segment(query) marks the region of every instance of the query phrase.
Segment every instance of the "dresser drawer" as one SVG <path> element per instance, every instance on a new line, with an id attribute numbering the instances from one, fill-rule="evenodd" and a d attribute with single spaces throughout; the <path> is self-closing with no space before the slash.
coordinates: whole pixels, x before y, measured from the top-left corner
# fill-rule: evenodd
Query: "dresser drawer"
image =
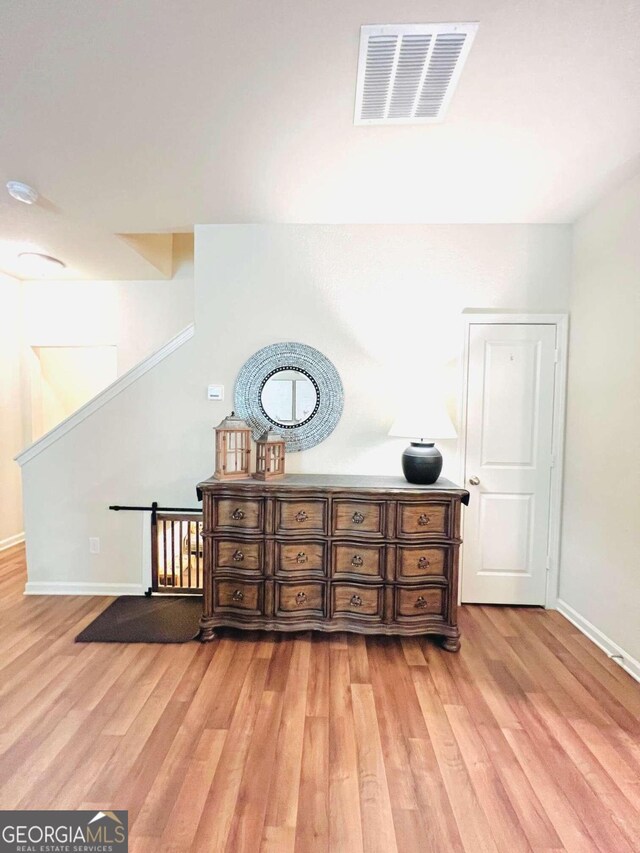
<path id="1" fill-rule="evenodd" d="M 276 501 L 276 533 L 306 533 L 313 532 L 321 534 L 327 534 L 327 501 L 322 499 L 296 500 L 281 499 Z"/>
<path id="2" fill-rule="evenodd" d="M 218 498 L 215 503 L 214 524 L 217 529 L 239 529 L 254 532 L 261 532 L 263 528 L 263 500 L 256 500 L 240 498 Z"/>
<path id="3" fill-rule="evenodd" d="M 326 582 L 303 582 L 289 583 L 275 582 L 275 615 L 279 617 L 290 618 L 302 616 L 322 618 L 326 615 Z"/>
<path id="4" fill-rule="evenodd" d="M 397 550 L 397 559 L 396 580 L 401 581 L 410 581 L 431 578 L 449 578 L 450 550 L 446 547 L 427 547 L 420 545 L 400 545 Z"/>
<path id="5" fill-rule="evenodd" d="M 332 545 L 332 576 L 336 578 L 343 576 L 351 576 L 355 575 L 376 580 L 383 580 L 384 574 L 384 559 L 385 549 L 383 545 L 367 545 L 359 543 L 349 543 L 337 544 Z"/>
<path id="6" fill-rule="evenodd" d="M 234 539 L 213 540 L 214 556 L 214 565 L 217 570 L 229 569 L 234 571 L 259 572 L 263 571 L 263 546 L 261 541 L 254 541 Z"/>
<path id="7" fill-rule="evenodd" d="M 331 583 L 331 616 L 365 617 L 369 620 L 374 619 L 382 620 L 383 612 L 383 587 L 341 583 Z"/>
<path id="8" fill-rule="evenodd" d="M 215 579 L 214 584 L 214 612 L 219 611 L 244 613 L 254 615 L 262 615 L 264 608 L 264 586 L 263 582 L 257 582 L 233 579 Z"/>
<path id="9" fill-rule="evenodd" d="M 275 574 L 289 576 L 315 574 L 323 577 L 327 575 L 326 543 L 298 540 L 294 542 L 276 541 L 275 546 Z"/>
<path id="10" fill-rule="evenodd" d="M 397 529 L 398 537 L 410 537 L 430 535 L 450 536 L 450 505 L 446 503 L 408 503 L 398 502 L 398 508 Z"/>
<path id="11" fill-rule="evenodd" d="M 333 534 L 354 533 L 380 537 L 384 537 L 385 502 L 355 501 L 337 499 L 333 501 L 332 524 Z"/>
<path id="12" fill-rule="evenodd" d="M 418 619 L 427 617 L 444 619 L 446 603 L 447 591 L 446 587 L 406 587 L 398 586 L 395 591 L 395 619 L 401 621 Z"/>

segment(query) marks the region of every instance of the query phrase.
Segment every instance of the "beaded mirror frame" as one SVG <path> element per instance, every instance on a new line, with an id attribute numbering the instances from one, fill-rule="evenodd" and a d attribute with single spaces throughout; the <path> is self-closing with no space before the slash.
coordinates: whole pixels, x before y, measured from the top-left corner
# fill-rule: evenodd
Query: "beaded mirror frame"
<path id="1" fill-rule="evenodd" d="M 256 440 L 266 429 L 275 428 L 284 437 L 287 452 L 304 450 L 319 444 L 334 430 L 342 415 L 344 400 L 344 391 L 338 372 L 330 360 L 316 349 L 304 344 L 292 342 L 284 342 L 266 346 L 250 357 L 240 370 L 235 384 L 235 412 L 248 423 Z M 314 385 L 317 397 L 313 412 L 300 424 L 282 425 L 271 419 L 266 413 L 262 404 L 262 390 L 269 378 L 280 371 L 289 369 L 303 373 Z"/>

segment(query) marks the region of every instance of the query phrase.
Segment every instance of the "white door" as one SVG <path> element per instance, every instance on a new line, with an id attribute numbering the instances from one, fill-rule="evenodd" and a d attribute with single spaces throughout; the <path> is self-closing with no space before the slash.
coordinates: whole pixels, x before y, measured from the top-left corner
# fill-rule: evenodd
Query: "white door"
<path id="1" fill-rule="evenodd" d="M 462 580 L 462 602 L 473 603 L 545 605 L 551 476 L 556 337 L 556 326 L 543 324 L 471 324 L 469 328 L 465 480 L 471 496 L 465 520 Z"/>

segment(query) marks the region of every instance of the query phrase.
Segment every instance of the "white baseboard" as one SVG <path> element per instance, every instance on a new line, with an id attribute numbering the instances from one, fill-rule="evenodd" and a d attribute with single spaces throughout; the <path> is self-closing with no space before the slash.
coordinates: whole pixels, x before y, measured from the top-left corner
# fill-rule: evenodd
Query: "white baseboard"
<path id="1" fill-rule="evenodd" d="M 21 532 L 5 539 L 0 540 L 0 551 L 3 551 L 25 541 L 25 533 Z"/>
<path id="2" fill-rule="evenodd" d="M 582 616 L 563 600 L 558 599 L 556 609 L 595 644 L 606 653 L 608 657 L 615 662 L 636 680 L 640 682 L 640 662 L 630 655 L 621 647 L 604 634 L 590 622 Z"/>
<path id="3" fill-rule="evenodd" d="M 99 596 L 143 595 L 146 590 L 139 584 L 125 584 L 70 582 L 48 582 L 28 581 L 25 586 L 24 595 L 59 595 L 76 596 L 80 595 Z"/>

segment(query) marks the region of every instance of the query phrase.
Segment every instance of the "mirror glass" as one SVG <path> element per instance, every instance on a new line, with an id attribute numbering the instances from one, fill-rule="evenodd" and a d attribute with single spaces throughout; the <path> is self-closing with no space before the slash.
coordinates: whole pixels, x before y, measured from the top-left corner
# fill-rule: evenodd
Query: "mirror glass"
<path id="1" fill-rule="evenodd" d="M 304 373 L 292 368 L 283 368 L 272 373 L 264 383 L 261 393 L 261 404 L 264 412 L 274 424 L 285 427 L 294 427 L 305 423 L 314 413 L 318 404 L 318 395 L 315 385 Z"/>

